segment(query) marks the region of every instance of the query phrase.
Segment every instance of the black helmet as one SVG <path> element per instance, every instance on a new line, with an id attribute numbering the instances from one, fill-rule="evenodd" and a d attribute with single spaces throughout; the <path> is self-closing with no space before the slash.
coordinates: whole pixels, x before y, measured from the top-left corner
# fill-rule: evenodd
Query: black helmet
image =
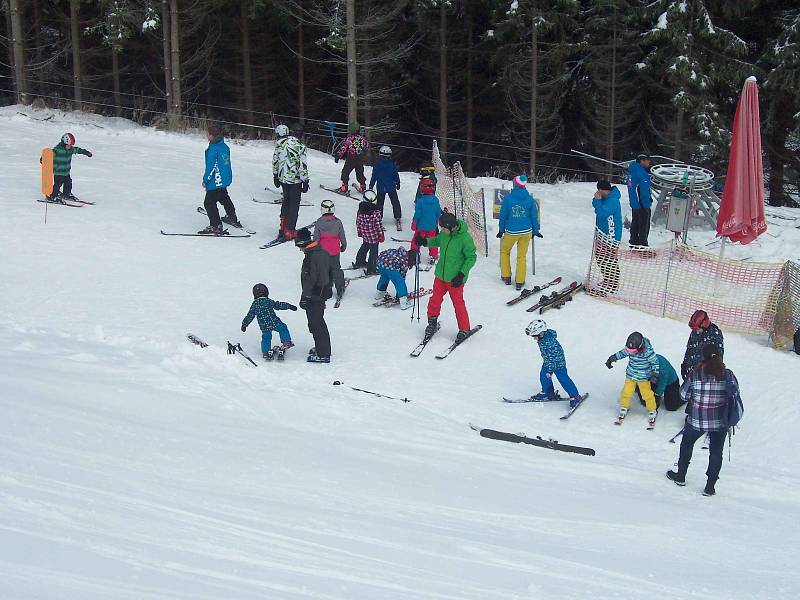
<path id="1" fill-rule="evenodd" d="M 456 227 L 458 223 L 456 217 L 452 213 L 448 212 L 443 212 L 439 218 L 438 223 L 440 227 L 445 228 L 452 230 Z"/>
<path id="2" fill-rule="evenodd" d="M 309 229 L 304 227 L 304 228 L 297 230 L 295 239 L 294 240 L 295 245 L 302 248 L 308 245 L 312 242 L 312 237 L 311 233 Z"/>
<path id="3" fill-rule="evenodd" d="M 626 349 L 631 350 L 637 352 L 641 351 L 645 349 L 645 345 L 644 336 L 639 332 L 632 332 L 628 337 L 626 343 Z"/>
<path id="4" fill-rule="evenodd" d="M 269 296 L 269 291 L 266 285 L 262 283 L 257 283 L 252 290 L 254 298 L 265 297 Z"/>

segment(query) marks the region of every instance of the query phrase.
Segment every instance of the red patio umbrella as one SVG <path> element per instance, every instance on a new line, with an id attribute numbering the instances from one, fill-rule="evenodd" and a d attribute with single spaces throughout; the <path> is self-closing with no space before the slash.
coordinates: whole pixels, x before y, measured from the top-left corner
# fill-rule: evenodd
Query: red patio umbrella
<path id="1" fill-rule="evenodd" d="M 738 104 L 733 125 L 733 132 L 727 176 L 721 202 L 716 230 L 718 237 L 726 237 L 732 241 L 747 245 L 768 229 L 764 214 L 764 202 L 765 198 L 761 146 L 760 117 L 756 77 L 749 77 L 745 82 Z"/>

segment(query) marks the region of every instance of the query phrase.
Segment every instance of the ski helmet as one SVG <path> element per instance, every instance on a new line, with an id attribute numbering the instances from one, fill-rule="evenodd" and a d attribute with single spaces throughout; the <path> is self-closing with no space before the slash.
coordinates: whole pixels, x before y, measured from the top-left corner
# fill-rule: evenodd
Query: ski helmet
<path id="1" fill-rule="evenodd" d="M 266 285 L 262 283 L 257 283 L 252 290 L 254 298 L 268 297 L 269 291 Z"/>
<path id="2" fill-rule="evenodd" d="M 643 351 L 645 349 L 645 345 L 644 336 L 639 332 L 632 332 L 628 337 L 626 343 L 626 351 L 633 354 Z"/>
<path id="3" fill-rule="evenodd" d="M 366 189 L 362 195 L 364 201 L 368 203 L 373 204 L 377 202 L 377 196 L 375 192 L 370 189 Z"/>
<path id="4" fill-rule="evenodd" d="M 335 206 L 333 200 L 327 199 L 321 202 L 320 208 L 322 214 L 333 214 L 335 210 Z"/>
<path id="5" fill-rule="evenodd" d="M 75 144 L 75 136 L 71 133 L 66 133 L 62 136 L 61 140 L 64 145 L 68 147 L 74 146 Z"/>
<path id="6" fill-rule="evenodd" d="M 648 154 L 644 153 L 640 153 L 637 157 L 637 162 L 644 161 L 642 160 L 647 160 L 649 161 L 651 157 Z"/>
<path id="7" fill-rule="evenodd" d="M 287 125 L 282 123 L 276 126 L 275 131 L 276 136 L 280 138 L 289 136 L 290 131 Z"/>
<path id="8" fill-rule="evenodd" d="M 688 323 L 690 328 L 694 330 L 698 331 L 702 329 L 706 329 L 710 326 L 711 322 L 709 317 L 705 310 L 696 310 L 692 315 Z"/>
<path id="9" fill-rule="evenodd" d="M 385 145 L 384 145 L 380 147 L 379 151 L 379 155 L 383 157 L 387 157 L 387 158 L 392 156 L 392 151 L 390 147 Z"/>
<path id="10" fill-rule="evenodd" d="M 547 330 L 547 325 L 545 321 L 541 320 L 534 320 L 527 326 L 525 331 L 527 335 L 535 337 L 543 333 Z"/>
<path id="11" fill-rule="evenodd" d="M 431 195 L 435 194 L 436 190 L 436 186 L 432 179 L 426 176 L 420 179 L 419 186 L 419 190 L 422 195 Z"/>
<path id="12" fill-rule="evenodd" d="M 458 223 L 456 217 L 452 213 L 448 212 L 443 212 L 439 218 L 438 223 L 440 227 L 445 228 L 450 230 L 455 229 Z"/>
<path id="13" fill-rule="evenodd" d="M 308 245 L 312 242 L 312 236 L 310 230 L 305 227 L 296 231 L 296 236 L 294 240 L 295 246 L 303 248 Z"/>

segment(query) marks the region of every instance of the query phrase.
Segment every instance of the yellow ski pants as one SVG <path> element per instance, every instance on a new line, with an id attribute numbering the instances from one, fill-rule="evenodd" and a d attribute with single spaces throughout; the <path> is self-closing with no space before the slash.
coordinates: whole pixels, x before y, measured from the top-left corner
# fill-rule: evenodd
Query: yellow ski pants
<path id="1" fill-rule="evenodd" d="M 526 278 L 527 262 L 527 253 L 531 237 L 531 233 L 519 234 L 511 234 L 505 233 L 501 239 L 500 254 L 500 261 L 501 277 L 507 278 L 511 278 L 511 270 L 510 257 L 513 247 L 517 245 L 515 283 L 524 283 Z"/>
<path id="2" fill-rule="evenodd" d="M 626 378 L 620 397 L 620 405 L 625 408 L 630 408 L 631 400 L 637 386 L 648 411 L 652 412 L 657 410 L 655 397 L 649 380 L 640 381 L 636 381 Z"/>

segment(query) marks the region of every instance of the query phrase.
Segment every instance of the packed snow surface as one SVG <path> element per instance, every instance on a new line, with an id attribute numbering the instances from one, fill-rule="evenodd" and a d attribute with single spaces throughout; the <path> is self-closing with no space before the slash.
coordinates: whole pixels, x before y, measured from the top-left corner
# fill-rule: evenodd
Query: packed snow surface
<path id="1" fill-rule="evenodd" d="M 283 364 L 260 362 L 258 328 L 239 332 L 256 281 L 268 284 L 272 298 L 298 303 L 300 252 L 290 245 L 258 250 L 275 233 L 279 207 L 251 202 L 270 184 L 271 142 L 231 144 L 235 183 L 229 188 L 241 220 L 259 234 L 246 240 L 161 237 L 159 230 L 196 231 L 208 222 L 199 213 L 204 137 L 157 132 L 120 120 L 8 107 L 0 110 L 4 162 L 0 332 L 0 597 L 19 599 L 391 599 L 484 600 L 620 598 L 798 598 L 800 584 L 796 563 L 800 498 L 798 483 L 798 356 L 771 350 L 764 339 L 727 334 L 725 361 L 739 377 L 746 410 L 713 498 L 701 497 L 707 453 L 697 445 L 686 488 L 678 488 L 663 477 L 677 459 L 678 446 L 667 442 L 681 427 L 683 413 L 661 412 L 655 431 L 645 431 L 646 412 L 636 404 L 623 427 L 612 426 L 625 364 L 608 371 L 603 364 L 633 330 L 641 331 L 678 367 L 689 331 L 685 323 L 661 319 L 580 295 L 565 308 L 544 315 L 564 346 L 573 380 L 591 396 L 569 421 L 560 421 L 564 403 L 504 405 L 499 398 L 538 392 L 539 352 L 523 329 L 535 315 L 504 303 L 516 294 L 498 281 L 496 223 L 490 227 L 491 256 L 479 260 L 464 292 L 472 321 L 485 327 L 443 362 L 433 358 L 457 333 L 451 306 L 445 299 L 442 330 L 418 360 L 408 356 L 425 326 L 400 310 L 370 307 L 376 279 L 352 282 L 341 308 L 325 312 L 333 339 L 333 364 L 308 366 L 303 360 L 311 342 L 302 312 L 281 312 L 297 344 Z M 591 183 L 530 187 L 542 201 L 543 239 L 536 241 L 536 282 L 581 280 L 588 264 L 593 224 Z M 73 158 L 74 192 L 98 204 L 76 208 L 40 205 L 38 155 L 68 130 L 95 156 Z M 770 234 L 749 248 L 730 247 L 727 255 L 766 261 L 797 257 L 800 234 L 790 219 L 771 219 Z M 589 457 L 483 439 L 468 423 L 595 448 L 597 455 Z M 301 208 L 300 224 L 312 222 L 326 193 L 317 184 L 335 185 L 339 168 L 324 154 L 310 153 L 312 207 Z M 344 263 L 354 257 L 356 200 L 332 196 L 350 237 Z M 257 369 L 224 352 L 226 340 L 237 341 L 259 362 Z M 408 225 L 416 177 L 403 173 L 401 197 Z M 406 403 L 332 386 L 334 380 L 411 401 Z M 713 239 L 712 233 L 692 232 L 689 240 L 700 248 Z M 211 346 L 202 350 L 186 341 L 187 331 L 204 338 Z M 489 197 L 498 180 L 478 179 Z M 388 235 L 398 235 L 387 217 Z"/>

